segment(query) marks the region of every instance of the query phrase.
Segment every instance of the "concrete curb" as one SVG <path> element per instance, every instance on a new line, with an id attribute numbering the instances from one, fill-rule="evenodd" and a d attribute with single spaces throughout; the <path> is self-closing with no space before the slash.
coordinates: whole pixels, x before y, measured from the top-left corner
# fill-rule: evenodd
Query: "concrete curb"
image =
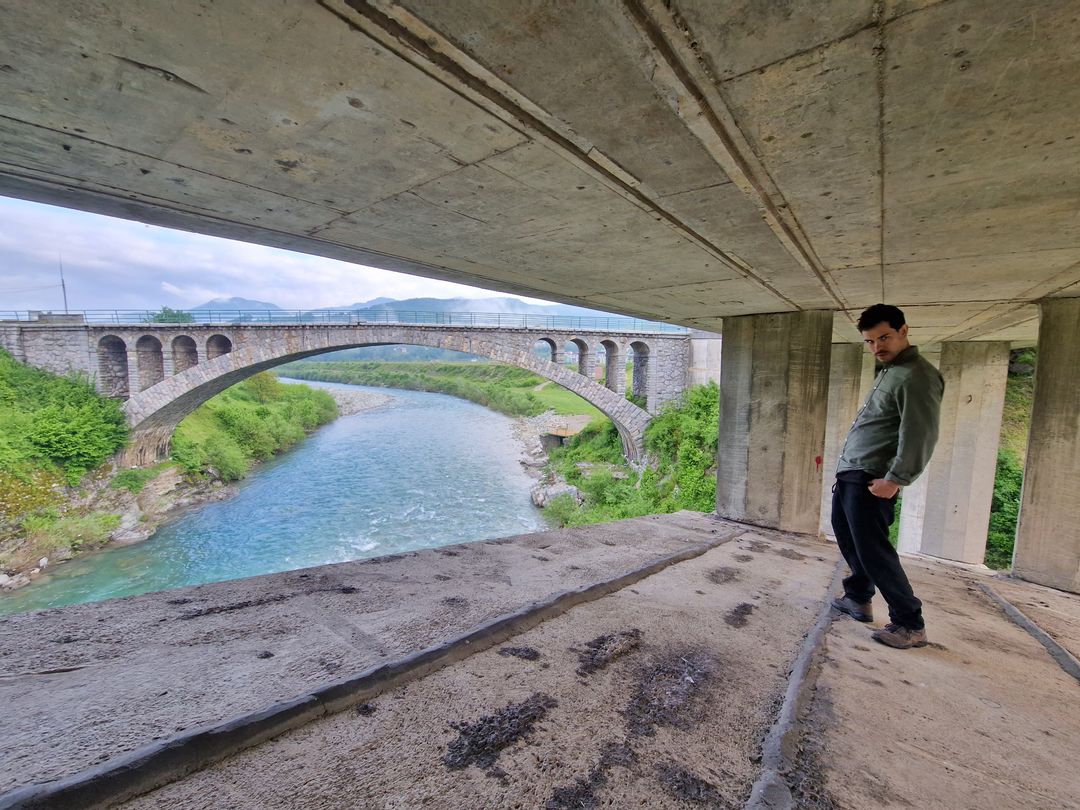
<path id="1" fill-rule="evenodd" d="M 18 788 L 0 795 L 0 810 L 97 810 L 142 795 L 220 760 L 320 718 L 374 698 L 391 689 L 423 677 L 532 628 L 577 606 L 606 596 L 680 562 L 696 558 L 744 533 L 744 527 L 723 532 L 722 536 L 659 559 L 616 578 L 558 594 L 492 620 L 464 634 L 391 663 L 381 664 L 347 678 L 332 682 L 309 693 L 222 722 L 194 728 L 150 744 L 54 782 Z"/>
<path id="2" fill-rule="evenodd" d="M 1043 645 L 1065 672 L 1080 682 L 1080 662 L 1074 656 L 1011 603 L 985 583 L 977 583 L 980 589 L 992 600 L 1002 608 L 1005 613 L 1011 620 L 1030 634 Z"/>
<path id="3" fill-rule="evenodd" d="M 814 659 L 822 646 L 826 632 L 831 624 L 831 595 L 838 590 L 843 570 L 843 559 L 837 561 L 822 607 L 815 623 L 808 633 L 792 666 L 784 699 L 777 717 L 762 745 L 761 773 L 754 784 L 743 810 L 790 810 L 796 806 L 784 774 L 793 766 L 798 747 L 800 713 L 806 705 L 815 679 L 810 675 Z"/>

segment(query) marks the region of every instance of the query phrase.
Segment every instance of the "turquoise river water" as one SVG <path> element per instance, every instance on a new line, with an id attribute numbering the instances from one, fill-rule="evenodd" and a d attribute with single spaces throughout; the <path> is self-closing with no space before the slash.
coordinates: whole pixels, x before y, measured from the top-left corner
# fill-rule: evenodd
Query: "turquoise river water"
<path id="1" fill-rule="evenodd" d="M 58 566 L 34 583 L 0 598 L 0 614 L 86 602 L 533 531 L 545 525 L 528 494 L 532 482 L 518 462 L 521 448 L 511 433 L 512 420 L 473 403 L 441 394 L 312 383 L 324 388 L 343 387 L 394 395 L 392 405 L 346 417 L 327 425 L 292 450 L 258 467 L 238 485 L 236 497 L 198 507 L 141 543 L 102 550 Z"/>

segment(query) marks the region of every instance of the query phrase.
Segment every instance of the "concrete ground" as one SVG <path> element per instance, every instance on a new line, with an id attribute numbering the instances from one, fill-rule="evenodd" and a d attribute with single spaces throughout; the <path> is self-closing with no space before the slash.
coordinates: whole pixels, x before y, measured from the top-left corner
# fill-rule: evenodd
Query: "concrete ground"
<path id="1" fill-rule="evenodd" d="M 2 621 L 3 789 L 56 779 L 161 737 L 271 704 L 386 659 L 447 642 L 475 625 L 591 582 L 610 580 L 679 551 L 702 551 L 602 596 L 545 614 L 545 620 L 421 677 L 389 687 L 344 711 L 310 722 L 123 804 L 126 808 L 329 808 L 740 807 L 769 768 L 779 766 L 784 788 L 775 807 L 1080 807 L 1080 685 L 1031 634 L 1014 623 L 980 586 L 988 585 L 1075 655 L 1080 637 L 1080 597 L 919 559 L 905 563 L 925 606 L 931 647 L 897 652 L 869 640 L 870 627 L 830 613 L 825 606 L 838 566 L 834 546 L 693 514 L 680 514 L 421 552 L 385 562 L 368 561 L 14 617 Z M 795 724 L 774 730 L 775 722 L 797 707 Z M 788 686 L 809 662 L 806 678 Z"/>

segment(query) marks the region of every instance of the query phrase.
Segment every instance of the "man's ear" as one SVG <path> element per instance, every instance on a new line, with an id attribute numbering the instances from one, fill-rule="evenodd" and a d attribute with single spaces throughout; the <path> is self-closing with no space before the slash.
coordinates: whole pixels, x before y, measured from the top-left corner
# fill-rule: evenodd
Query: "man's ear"
<path id="1" fill-rule="evenodd" d="M 898 331 L 898 335 L 902 338 L 906 338 L 908 331 L 908 326 L 905 322 Z"/>

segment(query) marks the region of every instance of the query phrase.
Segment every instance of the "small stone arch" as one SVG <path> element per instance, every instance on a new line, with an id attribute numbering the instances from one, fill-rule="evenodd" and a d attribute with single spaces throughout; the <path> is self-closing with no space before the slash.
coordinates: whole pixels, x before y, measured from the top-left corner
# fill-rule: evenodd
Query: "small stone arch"
<path id="1" fill-rule="evenodd" d="M 126 343 L 119 337 L 114 335 L 106 335 L 99 340 L 97 348 L 98 360 L 98 370 L 102 394 L 107 397 L 128 398 L 130 394 L 128 359 Z"/>
<path id="2" fill-rule="evenodd" d="M 232 342 L 227 336 L 220 334 L 214 334 L 207 339 L 206 346 L 206 353 L 207 359 L 211 360 L 231 352 L 233 348 Z"/>
<path id="3" fill-rule="evenodd" d="M 604 385 L 610 390 L 620 393 L 625 392 L 625 373 L 623 367 L 623 355 L 617 343 L 611 340 L 604 340 L 600 341 L 605 353 L 605 368 Z"/>
<path id="4" fill-rule="evenodd" d="M 198 364 L 198 354 L 196 341 L 192 337 L 185 335 L 181 335 L 174 338 L 172 342 L 173 369 L 175 373 L 180 373 Z"/>
<path id="5" fill-rule="evenodd" d="M 630 349 L 633 353 L 631 387 L 631 394 L 635 397 L 639 397 L 643 403 L 647 403 L 649 385 L 650 351 L 649 345 L 641 341 L 633 341 L 630 345 Z"/>
<path id="6" fill-rule="evenodd" d="M 138 380 L 138 385 L 140 392 L 164 380 L 163 348 L 160 340 L 152 335 L 143 335 L 136 342 L 136 349 Z"/>
<path id="7" fill-rule="evenodd" d="M 546 347 L 548 356 L 544 358 L 558 365 L 560 361 L 560 355 L 557 343 L 552 338 L 542 337 L 537 339 L 534 345 L 534 350 L 541 347 L 541 344 Z"/>

